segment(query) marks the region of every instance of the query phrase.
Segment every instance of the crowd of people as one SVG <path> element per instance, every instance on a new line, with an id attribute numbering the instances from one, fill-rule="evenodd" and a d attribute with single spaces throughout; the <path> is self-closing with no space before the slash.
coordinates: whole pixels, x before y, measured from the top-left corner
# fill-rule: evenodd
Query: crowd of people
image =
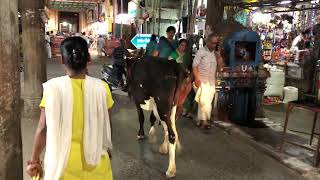
<path id="1" fill-rule="evenodd" d="M 149 56 L 159 57 L 164 59 L 173 60 L 181 64 L 192 72 L 194 77 L 194 90 L 190 92 L 184 104 L 184 110 L 183 115 L 187 117 L 192 117 L 195 110 L 194 101 L 196 101 L 198 105 L 197 107 L 198 111 L 197 116 L 197 125 L 205 128 L 210 129 L 211 127 L 209 120 L 211 119 L 212 103 L 214 97 L 215 91 L 215 82 L 217 70 L 221 69 L 223 66 L 223 59 L 221 55 L 221 50 L 218 45 L 219 45 L 219 40 L 218 36 L 211 34 L 207 37 L 206 46 L 200 48 L 193 59 L 191 55 L 192 47 L 190 47 L 190 44 L 187 39 L 181 39 L 178 41 L 174 39 L 176 31 L 174 27 L 171 26 L 167 28 L 167 37 L 159 37 L 159 43 L 157 43 L 155 35 L 152 35 L 151 40 L 146 49 L 146 55 Z"/>

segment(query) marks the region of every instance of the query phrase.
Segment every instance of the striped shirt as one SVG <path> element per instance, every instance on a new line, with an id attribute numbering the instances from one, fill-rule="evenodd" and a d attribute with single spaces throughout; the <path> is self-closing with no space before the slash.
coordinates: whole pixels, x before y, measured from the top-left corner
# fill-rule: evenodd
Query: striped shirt
<path id="1" fill-rule="evenodd" d="M 214 51 L 210 52 L 208 48 L 206 46 L 200 49 L 199 49 L 194 59 L 193 63 L 193 67 L 198 67 L 199 72 L 199 76 L 201 83 L 210 83 L 211 85 L 215 85 L 216 75 L 217 66 L 217 62 L 216 57 Z"/>

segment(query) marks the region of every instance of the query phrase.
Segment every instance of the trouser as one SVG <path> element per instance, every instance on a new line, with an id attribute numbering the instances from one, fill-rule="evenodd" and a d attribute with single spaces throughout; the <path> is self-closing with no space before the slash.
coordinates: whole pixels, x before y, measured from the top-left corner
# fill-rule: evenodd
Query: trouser
<path id="1" fill-rule="evenodd" d="M 106 54 L 104 50 L 104 48 L 97 48 L 98 54 L 98 56 L 102 56 L 104 52 Z"/>
<path id="2" fill-rule="evenodd" d="M 212 85 L 208 83 L 202 83 L 199 88 L 196 89 L 196 95 L 195 99 L 198 103 L 198 116 L 197 114 L 198 120 L 208 121 L 209 119 L 210 121 L 212 109 L 212 102 L 216 91 L 215 89 L 215 85 Z"/>
<path id="3" fill-rule="evenodd" d="M 102 49 L 98 48 L 97 50 L 98 52 L 98 56 L 102 56 Z"/>
<path id="4" fill-rule="evenodd" d="M 51 47 L 49 43 L 46 43 L 46 49 L 48 56 L 49 59 L 52 58 Z"/>

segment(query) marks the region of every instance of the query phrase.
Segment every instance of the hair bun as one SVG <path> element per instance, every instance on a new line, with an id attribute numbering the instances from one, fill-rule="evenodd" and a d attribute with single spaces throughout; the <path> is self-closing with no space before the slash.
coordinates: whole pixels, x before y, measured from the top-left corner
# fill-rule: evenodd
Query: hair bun
<path id="1" fill-rule="evenodd" d="M 89 55 L 87 42 L 82 38 L 80 37 L 69 37 L 64 40 L 61 45 L 61 52 L 63 59 L 67 65 L 67 66 L 76 71 L 79 71 L 86 68 L 87 63 L 89 59 Z"/>

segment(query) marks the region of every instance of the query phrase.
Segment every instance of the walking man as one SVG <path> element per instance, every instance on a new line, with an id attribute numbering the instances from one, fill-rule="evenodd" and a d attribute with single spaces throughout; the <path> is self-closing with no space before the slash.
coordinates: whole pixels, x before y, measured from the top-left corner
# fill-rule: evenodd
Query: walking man
<path id="1" fill-rule="evenodd" d="M 46 47 L 47 55 L 48 53 L 48 58 L 51 59 L 52 58 L 51 45 L 51 38 L 49 32 L 47 32 L 45 36 Z"/>
<path id="2" fill-rule="evenodd" d="M 105 39 L 101 36 L 103 35 L 99 35 L 97 42 L 97 46 L 98 56 L 101 57 L 102 57 L 103 54 L 101 53 L 105 53 L 104 49 L 106 45 Z"/>
<path id="3" fill-rule="evenodd" d="M 198 103 L 198 114 L 197 121 L 198 119 L 197 125 L 210 130 L 211 126 L 207 121 L 211 119 L 212 103 L 215 93 L 215 84 L 217 68 L 220 70 L 223 66 L 223 59 L 221 55 L 221 50 L 218 46 L 219 42 L 219 38 L 214 34 L 210 34 L 207 39 L 206 46 L 200 49 L 197 53 L 194 59 L 193 64 L 193 72 L 195 79 L 195 83 L 196 95 L 195 99 Z"/>

